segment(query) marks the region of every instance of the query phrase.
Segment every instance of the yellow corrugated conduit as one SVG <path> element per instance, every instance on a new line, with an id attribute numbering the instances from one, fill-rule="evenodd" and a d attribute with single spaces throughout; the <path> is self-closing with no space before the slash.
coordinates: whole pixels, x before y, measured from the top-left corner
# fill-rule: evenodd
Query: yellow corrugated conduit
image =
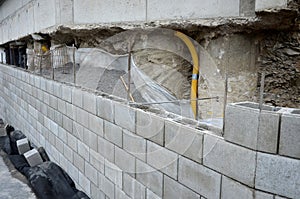
<path id="1" fill-rule="evenodd" d="M 184 34 L 180 32 L 176 31 L 175 33 L 175 37 L 176 36 L 182 40 L 185 43 L 189 50 L 192 57 L 193 65 L 193 70 L 191 88 L 191 107 L 194 114 L 194 118 L 197 119 L 198 115 L 198 100 L 197 102 L 198 96 L 198 86 L 199 68 L 200 68 L 199 63 L 199 59 L 198 54 L 195 47 L 192 42 L 187 35 Z"/>

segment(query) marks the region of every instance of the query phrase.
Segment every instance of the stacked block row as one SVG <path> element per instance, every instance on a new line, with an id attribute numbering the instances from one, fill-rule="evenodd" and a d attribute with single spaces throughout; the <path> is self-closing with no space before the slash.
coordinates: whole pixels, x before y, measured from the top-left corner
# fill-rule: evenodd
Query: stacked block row
<path id="1" fill-rule="evenodd" d="M 115 99 L 74 86 L 49 80 L 9 66 L 0 65 L 0 103 L 0 116 L 13 125 L 22 130 L 33 143 L 44 147 L 52 160 L 68 172 L 77 185 L 92 198 L 237 198 L 269 198 L 279 197 L 296 198 L 300 193 L 296 186 L 300 181 L 299 171 L 300 167 L 299 159 L 270 153 L 253 147 L 249 143 L 235 142 L 226 136 L 230 136 L 225 131 L 225 138 L 216 135 L 212 132 L 196 129 L 190 126 L 181 124 L 155 114 L 131 107 L 119 99 Z"/>

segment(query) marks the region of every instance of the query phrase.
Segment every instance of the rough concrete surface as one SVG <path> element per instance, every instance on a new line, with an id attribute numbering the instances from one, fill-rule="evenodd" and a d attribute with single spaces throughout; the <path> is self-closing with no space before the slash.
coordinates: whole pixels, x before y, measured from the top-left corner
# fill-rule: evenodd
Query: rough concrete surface
<path id="1" fill-rule="evenodd" d="M 12 168 L 14 166 L 10 166 L 11 170 L 9 170 L 8 166 L 5 164 L 11 164 L 7 157 L 6 158 L 4 152 L 1 151 L 0 154 L 1 154 L 0 159 L 0 191 L 0 198 L 3 199 L 36 199 L 35 195 L 34 194 L 30 188 L 24 181 L 26 181 L 26 178 L 19 173 L 19 172 Z M 4 159 L 6 159 L 5 161 L 4 163 Z"/>

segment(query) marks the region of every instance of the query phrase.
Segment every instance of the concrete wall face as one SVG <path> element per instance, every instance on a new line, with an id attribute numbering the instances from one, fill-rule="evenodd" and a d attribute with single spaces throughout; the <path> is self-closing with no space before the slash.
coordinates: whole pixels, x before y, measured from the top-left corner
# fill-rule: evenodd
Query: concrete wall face
<path id="1" fill-rule="evenodd" d="M 248 103 L 231 105 L 228 109 L 231 114 L 239 113 L 238 118 L 227 116 L 225 138 L 215 135 L 211 132 L 197 129 L 173 122 L 166 118 L 133 108 L 119 101 L 115 101 L 75 87 L 43 78 L 19 69 L 0 64 L 0 117 L 25 133 L 29 140 L 38 146 L 43 146 L 49 154 L 51 160 L 55 162 L 68 172 L 79 188 L 86 192 L 92 198 L 172 198 L 176 197 L 201 198 L 274 198 L 279 197 L 297 198 L 300 194 L 297 186 L 300 182 L 299 170 L 300 160 L 299 154 L 292 145 L 294 140 L 299 140 L 299 110 L 285 111 L 280 113 L 284 119 L 278 120 L 274 117 L 274 121 L 264 120 L 275 124 L 273 130 L 279 131 L 279 127 L 290 127 L 277 139 L 266 143 L 268 136 L 259 129 L 265 129 L 265 125 L 242 125 L 242 119 L 252 117 L 251 122 L 266 114 L 275 114 L 267 107 L 261 114 L 257 110 L 257 104 Z M 249 142 L 231 135 L 239 132 L 253 134 Z M 283 146 L 273 152 L 273 142 L 278 143 Z M 253 144 L 252 138 L 261 138 L 260 142 Z M 273 131 L 266 129 L 267 135 L 273 135 Z M 254 114 L 249 114 L 249 109 L 253 109 Z M 236 120 L 235 127 L 231 119 Z M 150 116 L 156 119 L 147 120 Z M 277 122 L 283 122 L 280 126 Z"/>
<path id="2" fill-rule="evenodd" d="M 228 17 L 254 16 L 256 11 L 272 8 L 282 7 L 286 7 L 288 0 L 256 0 L 258 1 L 232 0 L 223 1 L 215 0 L 167 0 L 163 1 L 153 0 L 101 0 L 101 1 L 87 0 L 83 1 L 77 0 L 6 0 L 0 8 L 0 44 L 26 36 L 35 32 L 39 32 L 45 29 L 56 25 L 65 24 L 95 24 L 126 22 L 149 22 L 157 20 L 181 20 L 209 18 Z"/>

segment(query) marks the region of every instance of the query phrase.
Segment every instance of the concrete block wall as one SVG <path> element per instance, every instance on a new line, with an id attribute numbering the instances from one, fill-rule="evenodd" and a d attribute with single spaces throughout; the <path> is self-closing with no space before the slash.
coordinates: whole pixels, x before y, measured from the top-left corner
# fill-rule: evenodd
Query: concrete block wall
<path id="1" fill-rule="evenodd" d="M 300 159 L 297 155 L 297 149 L 283 147 L 279 153 L 271 153 L 274 140 L 269 144 L 264 145 L 263 150 L 259 149 L 260 144 L 253 142 L 250 135 L 248 143 L 240 137 L 235 141 L 233 136 L 229 136 L 227 127 L 224 138 L 216 135 L 212 132 L 196 129 L 189 126 L 177 123 L 161 116 L 128 106 L 122 101 L 91 92 L 75 86 L 57 82 L 5 65 L 0 65 L 0 117 L 25 133 L 31 142 L 38 146 L 44 146 L 52 161 L 57 163 L 68 172 L 79 188 L 86 192 L 92 198 L 185 198 L 250 198 L 296 198 L 300 195 L 298 187 L 300 183 Z M 294 110 L 282 114 L 279 120 L 281 128 L 289 127 L 286 133 L 282 130 L 276 141 L 285 144 L 296 143 L 298 136 L 293 130 L 299 131 L 298 112 Z M 264 132 L 246 130 L 245 132 L 240 127 L 240 131 L 232 129 L 233 133 L 253 133 L 256 138 L 261 137 L 264 141 Z M 236 120 L 235 113 L 241 118 L 243 112 L 235 109 L 230 111 L 228 108 L 227 113 L 231 113 Z M 245 113 L 254 118 L 266 112 L 256 114 L 246 109 Z M 265 129 L 267 135 L 272 135 L 273 131 L 261 125 L 261 129 Z M 277 124 L 278 120 L 274 117 L 269 120 Z M 260 126 L 253 121 L 253 128 Z M 226 124 L 232 122 L 228 120 Z"/>

